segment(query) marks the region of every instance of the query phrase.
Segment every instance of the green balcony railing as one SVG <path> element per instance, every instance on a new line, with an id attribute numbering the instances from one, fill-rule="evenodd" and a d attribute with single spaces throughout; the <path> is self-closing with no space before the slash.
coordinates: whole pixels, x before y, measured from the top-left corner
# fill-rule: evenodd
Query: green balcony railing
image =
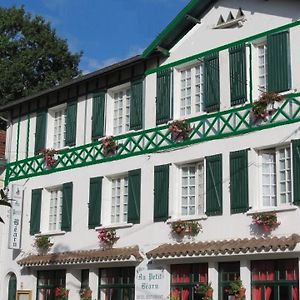
<path id="1" fill-rule="evenodd" d="M 268 120 L 259 122 L 253 120 L 251 112 L 251 104 L 229 110 L 200 116 L 188 119 L 193 130 L 188 139 L 181 142 L 176 142 L 172 140 L 171 133 L 168 125 L 164 125 L 142 131 L 132 132 L 114 137 L 119 145 L 116 155 L 108 157 L 103 154 L 102 144 L 98 142 L 62 150 L 59 154 L 57 164 L 51 169 L 45 168 L 43 155 L 36 156 L 10 163 L 7 166 L 5 183 L 30 177 L 37 176 L 100 163 L 160 151 L 167 150 L 202 142 L 210 140 L 223 138 L 242 134 L 300 121 L 300 98 L 300 93 L 288 95 L 276 111 Z"/>

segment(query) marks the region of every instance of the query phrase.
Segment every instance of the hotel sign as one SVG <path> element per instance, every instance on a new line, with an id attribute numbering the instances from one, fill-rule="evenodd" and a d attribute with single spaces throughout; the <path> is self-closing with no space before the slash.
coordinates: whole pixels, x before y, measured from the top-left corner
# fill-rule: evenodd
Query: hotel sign
<path id="1" fill-rule="evenodd" d="M 9 248 L 12 249 L 20 249 L 21 247 L 21 235 L 22 217 L 22 213 L 23 191 L 23 186 L 14 184 L 12 184 L 11 187 L 10 195 L 11 203 L 10 224 L 9 244 Z"/>

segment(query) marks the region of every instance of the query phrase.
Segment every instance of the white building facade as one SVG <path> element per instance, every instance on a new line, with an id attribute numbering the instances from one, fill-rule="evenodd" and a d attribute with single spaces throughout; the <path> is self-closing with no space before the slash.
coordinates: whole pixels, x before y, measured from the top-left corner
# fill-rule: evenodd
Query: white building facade
<path id="1" fill-rule="evenodd" d="M 229 0 L 192 0 L 141 55 L 82 77 L 34 96 L 18 100 L 0 108 L 10 113 L 10 124 L 7 134 L 7 159 L 6 180 L 12 200 L 22 194 L 22 217 L 17 245 L 8 244 L 3 237 L 1 246 L 0 299 L 14 299 L 13 279 L 19 293 L 30 294 L 32 299 L 55 300 L 55 288 L 63 287 L 69 290 L 69 299 L 80 300 L 80 288 L 90 286 L 93 299 L 164 299 L 183 300 L 202 299 L 203 295 L 195 293 L 195 286 L 200 283 L 211 283 L 214 299 L 235 299 L 229 290 L 231 281 L 241 279 L 246 291 L 246 299 L 299 300 L 300 220 L 300 54 L 300 5 L 297 1 Z M 40 236 L 48 236 L 53 244 L 48 253 L 37 253 L 34 243 Z M 115 230 L 117 237 L 112 245 L 99 246 L 98 234 Z M 255 223 L 253 216 L 275 220 L 270 227 Z M 184 133 L 171 130 L 173 120 L 178 120 L 177 127 L 186 125 Z M 57 153 L 48 155 L 48 165 L 41 149 L 56 149 Z M 103 142 L 103 136 L 113 136 L 107 148 Z"/>

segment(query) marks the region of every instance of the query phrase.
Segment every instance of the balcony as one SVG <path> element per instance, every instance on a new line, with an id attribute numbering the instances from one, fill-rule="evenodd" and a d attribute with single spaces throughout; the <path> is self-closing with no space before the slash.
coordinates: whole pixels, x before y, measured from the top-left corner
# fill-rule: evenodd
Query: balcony
<path id="1" fill-rule="evenodd" d="M 266 121 L 254 122 L 251 112 L 252 103 L 225 111 L 203 115 L 189 119 L 192 131 L 188 139 L 181 142 L 172 141 L 171 132 L 168 125 L 164 125 L 153 128 L 121 135 L 114 137 L 119 146 L 116 154 L 108 157 L 104 155 L 101 142 L 96 142 L 64 150 L 59 153 L 57 164 L 53 168 L 49 169 L 45 168 L 43 155 L 39 155 L 7 164 L 5 183 L 31 177 L 44 175 L 62 171 L 101 163 L 116 160 L 124 159 L 129 157 L 173 149 L 206 141 L 234 136 L 296 122 L 300 122 L 300 93 L 287 95 L 277 110 Z"/>

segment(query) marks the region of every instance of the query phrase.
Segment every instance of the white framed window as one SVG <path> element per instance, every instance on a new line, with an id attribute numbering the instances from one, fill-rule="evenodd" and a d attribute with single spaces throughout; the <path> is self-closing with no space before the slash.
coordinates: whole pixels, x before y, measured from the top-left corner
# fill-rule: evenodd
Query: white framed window
<path id="1" fill-rule="evenodd" d="M 50 197 L 49 206 L 49 223 L 48 230 L 51 231 L 60 231 L 61 229 L 62 215 L 62 199 L 63 197 L 62 188 L 55 188 L 57 189 L 53 189 L 49 190 Z"/>
<path id="2" fill-rule="evenodd" d="M 60 149 L 64 147 L 65 146 L 66 134 L 66 107 L 65 105 L 49 110 L 50 116 L 51 117 L 50 122 L 48 125 L 49 129 L 49 132 L 52 132 L 52 145 L 51 143 L 51 139 L 49 147 L 53 147 L 55 149 Z"/>
<path id="3" fill-rule="evenodd" d="M 179 71 L 180 73 L 180 117 L 194 115 L 200 113 L 203 109 L 203 101 L 204 83 L 203 79 L 204 75 L 203 66 L 202 62 L 194 66 Z"/>
<path id="4" fill-rule="evenodd" d="M 289 146 L 284 147 L 280 147 L 261 151 L 260 155 L 261 163 L 261 183 L 262 205 L 263 207 L 282 206 L 290 204 L 292 201 L 291 162 L 291 151 Z"/>
<path id="5" fill-rule="evenodd" d="M 113 91 L 112 95 L 113 97 L 113 134 L 115 135 L 123 133 L 129 131 L 130 125 L 130 108 L 131 92 L 130 87 L 126 87 L 117 91 Z"/>
<path id="6" fill-rule="evenodd" d="M 200 161 L 202 162 L 191 163 L 180 166 L 181 179 L 180 194 L 180 216 L 192 216 L 203 215 L 204 213 L 205 186 L 204 183 L 205 178 L 204 175 L 204 161 Z"/>
<path id="7" fill-rule="evenodd" d="M 113 178 L 111 180 L 111 188 L 112 186 L 111 195 L 111 224 L 126 223 L 127 223 L 128 215 L 128 177 L 126 176 L 121 176 L 123 177 Z"/>
<path id="8" fill-rule="evenodd" d="M 257 46 L 258 60 L 258 88 L 259 94 L 260 94 L 267 91 L 267 82 L 268 78 L 267 67 L 267 46 L 266 42 L 263 43 Z"/>

